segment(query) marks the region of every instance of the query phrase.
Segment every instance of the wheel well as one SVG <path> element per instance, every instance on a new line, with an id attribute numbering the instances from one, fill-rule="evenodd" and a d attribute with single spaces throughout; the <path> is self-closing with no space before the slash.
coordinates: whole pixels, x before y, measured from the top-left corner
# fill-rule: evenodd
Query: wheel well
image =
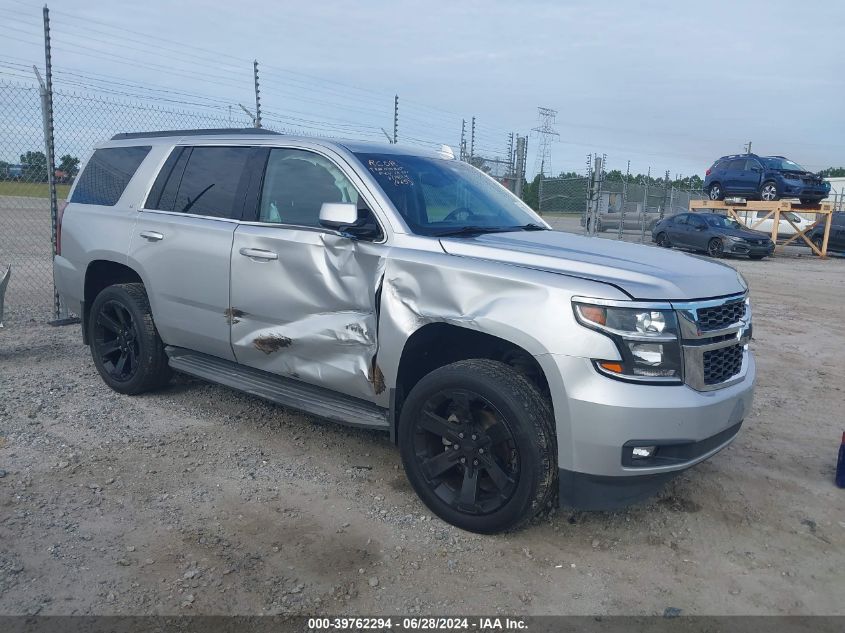
<path id="1" fill-rule="evenodd" d="M 412 334 L 405 344 L 399 366 L 394 407 L 394 425 L 398 423 L 403 399 L 423 377 L 435 369 L 461 360 L 474 359 L 488 359 L 502 362 L 512 367 L 528 379 L 548 401 L 551 408 L 552 404 L 547 378 L 537 360 L 523 348 L 502 338 L 446 323 L 432 323 L 424 326 Z"/>
<path id="2" fill-rule="evenodd" d="M 140 276 L 132 269 L 125 265 L 116 262 L 105 260 L 97 260 L 90 263 L 86 271 L 84 289 L 84 305 L 82 319 L 83 343 L 88 344 L 88 334 L 87 330 L 90 308 L 98 294 L 104 289 L 112 285 L 123 283 L 142 283 Z"/>

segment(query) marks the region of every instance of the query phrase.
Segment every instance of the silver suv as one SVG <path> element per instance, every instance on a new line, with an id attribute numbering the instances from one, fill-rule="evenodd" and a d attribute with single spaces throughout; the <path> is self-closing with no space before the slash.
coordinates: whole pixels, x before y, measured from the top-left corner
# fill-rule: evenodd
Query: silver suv
<path id="1" fill-rule="evenodd" d="M 283 136 L 256 130 L 199 130 L 118 135 L 94 150 L 73 187 L 62 220 L 53 270 L 61 297 L 82 316 L 82 333 L 104 382 L 121 393 L 136 394 L 166 385 L 174 369 L 343 424 L 386 431 L 399 446 L 407 477 L 425 504 L 442 519 L 473 532 L 491 533 L 511 528 L 555 502 L 585 509 L 618 507 L 649 495 L 674 474 L 713 455 L 733 440 L 751 406 L 755 367 L 750 351 L 751 315 L 746 283 L 731 267 L 675 252 L 557 232 L 493 179 L 450 155 L 388 145 Z"/>

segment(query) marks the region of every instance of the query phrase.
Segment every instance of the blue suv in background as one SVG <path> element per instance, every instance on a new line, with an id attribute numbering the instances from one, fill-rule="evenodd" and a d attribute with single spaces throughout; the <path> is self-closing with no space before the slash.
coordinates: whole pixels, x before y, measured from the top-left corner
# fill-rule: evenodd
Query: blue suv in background
<path id="1" fill-rule="evenodd" d="M 755 154 L 725 156 L 717 160 L 706 172 L 704 190 L 711 200 L 721 200 L 727 196 L 734 196 L 771 201 L 783 198 L 798 198 L 802 204 L 815 204 L 827 196 L 830 190 L 830 184 L 817 174 L 807 171 L 799 165 L 781 156 L 759 156 Z"/>

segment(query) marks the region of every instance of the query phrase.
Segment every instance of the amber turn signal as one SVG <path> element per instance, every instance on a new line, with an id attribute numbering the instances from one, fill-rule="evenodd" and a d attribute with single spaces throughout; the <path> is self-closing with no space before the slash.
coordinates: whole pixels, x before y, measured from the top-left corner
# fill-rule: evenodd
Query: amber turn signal
<path id="1" fill-rule="evenodd" d="M 599 365 L 604 369 L 616 373 L 623 373 L 623 367 L 620 363 L 616 362 L 606 361 L 599 361 Z"/>
<path id="2" fill-rule="evenodd" d="M 606 325 L 607 317 L 607 312 L 605 308 L 596 306 L 580 305 L 579 308 L 582 317 L 588 320 L 599 325 Z"/>

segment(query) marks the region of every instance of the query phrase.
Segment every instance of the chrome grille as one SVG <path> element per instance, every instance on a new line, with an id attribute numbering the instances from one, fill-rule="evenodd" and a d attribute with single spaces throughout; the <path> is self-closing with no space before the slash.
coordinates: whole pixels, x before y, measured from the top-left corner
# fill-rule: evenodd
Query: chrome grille
<path id="1" fill-rule="evenodd" d="M 743 345 L 738 344 L 727 347 L 724 347 L 703 352 L 703 363 L 704 383 L 707 385 L 714 385 L 725 382 L 740 372 L 742 366 L 743 354 Z"/>
<path id="2" fill-rule="evenodd" d="M 745 304 L 743 300 L 740 300 L 713 307 L 701 308 L 697 309 L 698 324 L 702 332 L 717 330 L 730 326 L 740 321 L 745 315 Z"/>

